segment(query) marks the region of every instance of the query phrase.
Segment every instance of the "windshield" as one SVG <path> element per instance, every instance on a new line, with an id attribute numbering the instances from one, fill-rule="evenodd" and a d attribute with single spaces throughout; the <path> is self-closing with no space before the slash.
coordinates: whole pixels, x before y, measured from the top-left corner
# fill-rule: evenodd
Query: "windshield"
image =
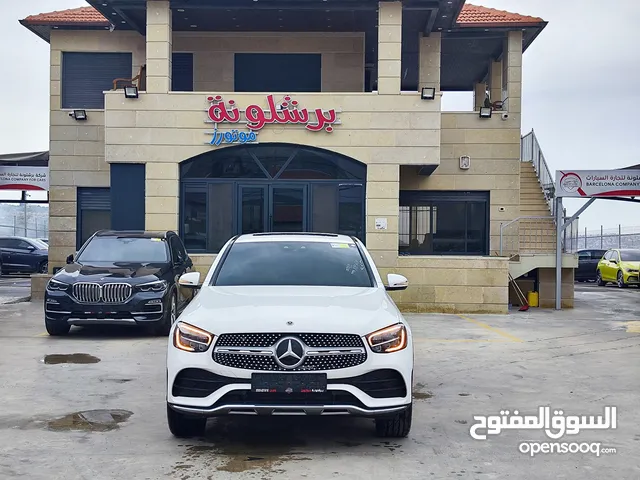
<path id="1" fill-rule="evenodd" d="M 373 287 L 373 281 L 365 265 L 365 261 L 355 243 L 334 242 L 279 242 L 255 242 L 247 243 L 241 242 L 233 244 L 219 271 L 215 285 L 220 286 L 282 285 L 293 286 L 333 286 L 356 287 Z"/>
<path id="2" fill-rule="evenodd" d="M 39 239 L 30 239 L 30 240 L 35 247 L 41 249 L 48 249 L 48 244 Z"/>
<path id="3" fill-rule="evenodd" d="M 624 251 L 626 250 L 621 250 L 620 252 L 622 261 L 630 261 L 635 262 L 640 261 L 640 250 L 632 250 Z"/>
<path id="4" fill-rule="evenodd" d="M 88 244 L 80 254 L 77 261 L 81 263 L 99 262 L 112 263 L 163 263 L 168 261 L 168 254 L 165 240 L 158 238 L 136 238 L 126 237 L 106 236 L 104 237 L 94 237 Z"/>

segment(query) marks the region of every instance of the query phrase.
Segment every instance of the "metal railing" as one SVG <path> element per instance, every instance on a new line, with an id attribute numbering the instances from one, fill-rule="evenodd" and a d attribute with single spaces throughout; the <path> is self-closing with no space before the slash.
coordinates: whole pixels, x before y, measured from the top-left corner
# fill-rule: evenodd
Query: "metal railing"
<path id="1" fill-rule="evenodd" d="M 607 250 L 613 248 L 621 248 L 640 249 L 640 226 L 625 226 L 619 225 L 615 228 L 604 228 L 602 225 L 599 230 L 587 230 L 587 228 L 579 232 L 576 227 L 567 237 L 567 251 L 571 252 L 575 252 L 582 249 L 596 249 Z"/>
<path id="2" fill-rule="evenodd" d="M 533 129 L 529 133 L 521 137 L 521 162 L 531 162 L 534 167 L 545 197 L 551 211 L 552 216 L 555 220 L 555 204 L 554 200 L 555 194 L 555 182 L 541 149 Z"/>
<path id="3" fill-rule="evenodd" d="M 554 251 L 556 247 L 555 232 L 555 225 L 550 216 L 523 216 L 500 225 L 500 235 L 499 256 L 533 253 L 550 253 Z"/>
<path id="4" fill-rule="evenodd" d="M 20 225 L 16 224 L 12 225 L 4 225 L 0 224 L 0 235 L 9 236 L 21 236 L 33 238 L 48 238 L 48 225 L 36 223 L 32 226 L 27 226 L 26 229 L 24 224 Z"/>

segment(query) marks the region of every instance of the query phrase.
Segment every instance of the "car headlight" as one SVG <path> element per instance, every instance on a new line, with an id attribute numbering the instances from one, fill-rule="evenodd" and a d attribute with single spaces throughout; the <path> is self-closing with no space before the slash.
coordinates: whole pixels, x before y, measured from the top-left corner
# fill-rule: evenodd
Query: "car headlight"
<path id="1" fill-rule="evenodd" d="M 143 292 L 161 292 L 166 289 L 168 285 L 167 281 L 163 280 L 158 280 L 151 282 L 137 285 L 138 289 Z"/>
<path id="2" fill-rule="evenodd" d="M 373 352 L 378 353 L 391 353 L 399 351 L 403 349 L 407 346 L 407 332 L 405 326 L 402 324 L 396 324 L 376 331 L 366 336 L 367 341 Z"/>
<path id="3" fill-rule="evenodd" d="M 178 322 L 175 329 L 173 339 L 173 345 L 177 348 L 184 351 L 197 353 L 204 352 L 208 349 L 215 336 L 206 331 L 183 322 Z"/>
<path id="4" fill-rule="evenodd" d="M 51 278 L 47 284 L 46 289 L 50 291 L 66 291 L 69 286 L 69 284 Z"/>

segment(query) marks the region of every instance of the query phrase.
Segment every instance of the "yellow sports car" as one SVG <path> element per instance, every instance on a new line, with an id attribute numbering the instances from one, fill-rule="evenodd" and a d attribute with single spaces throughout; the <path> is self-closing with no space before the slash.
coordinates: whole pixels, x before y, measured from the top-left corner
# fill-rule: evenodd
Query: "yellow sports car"
<path id="1" fill-rule="evenodd" d="M 640 263 L 640 249 L 609 249 L 598 263 L 596 275 L 598 285 L 603 286 L 610 282 L 615 282 L 621 288 L 625 288 L 629 285 L 640 285 L 639 277 Z"/>

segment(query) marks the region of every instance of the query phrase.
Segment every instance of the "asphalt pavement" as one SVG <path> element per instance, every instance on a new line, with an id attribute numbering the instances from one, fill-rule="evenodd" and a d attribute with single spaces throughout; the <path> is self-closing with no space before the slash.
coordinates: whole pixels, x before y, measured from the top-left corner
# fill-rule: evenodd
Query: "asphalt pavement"
<path id="1" fill-rule="evenodd" d="M 376 438 L 371 420 L 330 417 L 236 417 L 210 421 L 204 439 L 176 440 L 167 429 L 165 415 L 165 364 L 167 341 L 130 328 L 74 328 L 66 339 L 46 336 L 40 303 L 0 304 L 0 384 L 2 388 L 2 409 L 0 413 L 0 479 L 164 479 L 197 480 L 302 478 L 317 479 L 515 479 L 519 480 L 609 478 L 635 480 L 640 479 L 640 402 L 640 290 L 578 284 L 575 309 L 559 311 L 534 309 L 505 315 L 408 315 L 415 341 L 414 422 L 409 438 L 388 440 Z M 586 429 L 553 441 L 542 430 L 510 429 L 478 441 L 469 434 L 476 416 L 499 415 L 504 409 L 530 416 L 546 405 L 567 415 L 602 415 L 606 406 L 617 407 L 616 429 Z M 555 442 L 600 443 L 601 453 L 521 453 L 533 442 Z"/>
<path id="2" fill-rule="evenodd" d="M 30 289 L 31 281 L 29 276 L 8 275 L 0 276 L 0 304 L 8 303 L 18 301 L 22 299 L 25 299 L 30 296 Z"/>

